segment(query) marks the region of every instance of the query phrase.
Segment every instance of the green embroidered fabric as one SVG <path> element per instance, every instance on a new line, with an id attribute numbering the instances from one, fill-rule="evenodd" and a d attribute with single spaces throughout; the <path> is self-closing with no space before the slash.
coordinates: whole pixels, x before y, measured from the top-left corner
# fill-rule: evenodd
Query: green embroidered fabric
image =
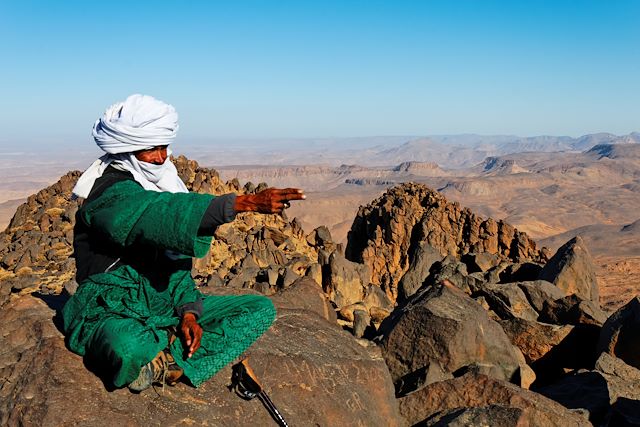
<path id="1" fill-rule="evenodd" d="M 175 269 L 170 275 L 166 284 L 153 283 L 130 266 L 124 265 L 112 271 L 93 275 L 83 282 L 61 311 L 68 347 L 76 353 L 87 357 L 113 373 L 113 384 L 117 387 L 125 386 L 136 378 L 141 367 L 150 361 L 157 353 L 168 345 L 168 328 L 180 323 L 174 308 L 203 298 L 203 313 L 198 323 L 204 328 L 201 346 L 190 359 L 185 359 L 185 350 L 180 340 L 175 340 L 171 347 L 171 351 L 178 364 L 184 369 L 186 377 L 197 387 L 247 349 L 254 341 L 268 329 L 275 317 L 275 308 L 268 298 L 254 295 L 234 296 L 203 296 L 195 286 L 188 270 Z M 114 243 L 124 248 L 143 243 L 193 256 L 203 256 L 209 248 L 211 237 L 197 236 L 197 230 L 203 214 L 213 196 L 190 193 L 162 193 L 146 191 L 134 183 L 127 181 L 112 185 L 99 198 L 83 207 L 82 215 L 85 221 Z"/>

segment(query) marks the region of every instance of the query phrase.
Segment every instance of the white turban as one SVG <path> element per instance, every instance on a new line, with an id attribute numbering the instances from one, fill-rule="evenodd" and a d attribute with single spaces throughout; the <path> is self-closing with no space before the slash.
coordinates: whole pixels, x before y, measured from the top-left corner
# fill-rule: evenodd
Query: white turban
<path id="1" fill-rule="evenodd" d="M 177 174 L 177 170 L 171 161 L 167 160 L 161 166 L 139 161 L 132 152 L 170 144 L 175 137 L 178 128 L 176 111 L 173 107 L 150 96 L 136 94 L 130 96 L 123 102 L 117 103 L 108 108 L 102 117 L 95 122 L 92 133 L 95 141 L 100 148 L 107 153 L 94 162 L 81 176 L 73 190 L 73 194 L 79 197 L 87 197 L 96 179 L 100 177 L 109 165 L 130 172 L 134 178 L 145 189 L 154 191 L 187 192 L 186 187 Z M 171 151 L 167 148 L 168 156 Z"/>

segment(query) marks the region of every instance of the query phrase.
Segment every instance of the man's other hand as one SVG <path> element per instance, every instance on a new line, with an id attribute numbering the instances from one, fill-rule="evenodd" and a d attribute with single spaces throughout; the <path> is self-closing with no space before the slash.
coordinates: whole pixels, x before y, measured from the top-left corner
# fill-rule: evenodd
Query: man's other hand
<path id="1" fill-rule="evenodd" d="M 234 207 L 236 212 L 243 212 L 250 211 L 270 214 L 273 213 L 281 213 L 285 208 L 289 207 L 289 201 L 294 200 L 302 200 L 306 198 L 303 190 L 295 188 L 278 189 L 274 188 L 268 188 L 256 194 L 242 195 L 237 196 Z"/>
<path id="2" fill-rule="evenodd" d="M 187 358 L 190 358 L 200 346 L 203 331 L 201 327 L 197 322 L 196 316 L 192 312 L 188 312 L 183 315 L 179 326 L 183 343 L 187 351 Z"/>

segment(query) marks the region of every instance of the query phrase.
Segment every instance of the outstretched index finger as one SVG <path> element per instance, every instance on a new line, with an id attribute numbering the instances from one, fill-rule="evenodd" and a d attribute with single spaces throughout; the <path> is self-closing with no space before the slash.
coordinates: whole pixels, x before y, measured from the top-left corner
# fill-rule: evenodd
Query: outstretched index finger
<path id="1" fill-rule="evenodd" d="M 283 189 L 279 189 L 277 194 L 283 197 L 287 200 L 302 200 L 306 199 L 306 195 L 305 195 L 303 190 L 295 188 L 287 188 Z"/>

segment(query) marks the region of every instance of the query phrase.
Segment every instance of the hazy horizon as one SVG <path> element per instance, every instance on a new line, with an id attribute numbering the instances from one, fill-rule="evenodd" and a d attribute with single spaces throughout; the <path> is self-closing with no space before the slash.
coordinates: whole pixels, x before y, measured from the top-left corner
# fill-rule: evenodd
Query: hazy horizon
<path id="1" fill-rule="evenodd" d="M 342 137 L 280 137 L 244 138 L 240 137 L 218 138 L 191 138 L 187 140 L 178 136 L 171 146 L 174 153 L 181 154 L 182 149 L 189 151 L 199 148 L 216 149 L 222 148 L 229 149 L 250 149 L 267 150 L 290 149 L 292 144 L 307 143 L 318 145 L 347 141 L 351 143 L 349 147 L 354 149 L 375 147 L 376 144 L 381 145 L 399 144 L 421 139 L 433 139 L 444 144 L 449 143 L 443 139 L 453 139 L 452 143 L 461 143 L 455 139 L 469 137 L 489 141 L 496 139 L 506 139 L 565 138 L 576 140 L 594 135 L 610 135 L 620 138 L 627 136 L 640 134 L 640 130 L 634 130 L 626 134 L 617 134 L 606 131 L 575 136 L 569 135 L 536 134 L 532 135 L 466 133 L 456 134 L 422 135 L 381 135 Z M 74 148 L 75 157 L 89 155 L 100 155 L 104 154 L 95 144 L 92 137 L 88 135 L 83 141 L 64 141 L 34 146 L 17 146 L 6 143 L 0 139 L 0 155 L 10 156 L 23 155 L 38 155 L 38 153 L 57 153 L 63 156 L 69 155 L 64 149 Z M 234 144 L 231 148 L 228 143 Z"/>

